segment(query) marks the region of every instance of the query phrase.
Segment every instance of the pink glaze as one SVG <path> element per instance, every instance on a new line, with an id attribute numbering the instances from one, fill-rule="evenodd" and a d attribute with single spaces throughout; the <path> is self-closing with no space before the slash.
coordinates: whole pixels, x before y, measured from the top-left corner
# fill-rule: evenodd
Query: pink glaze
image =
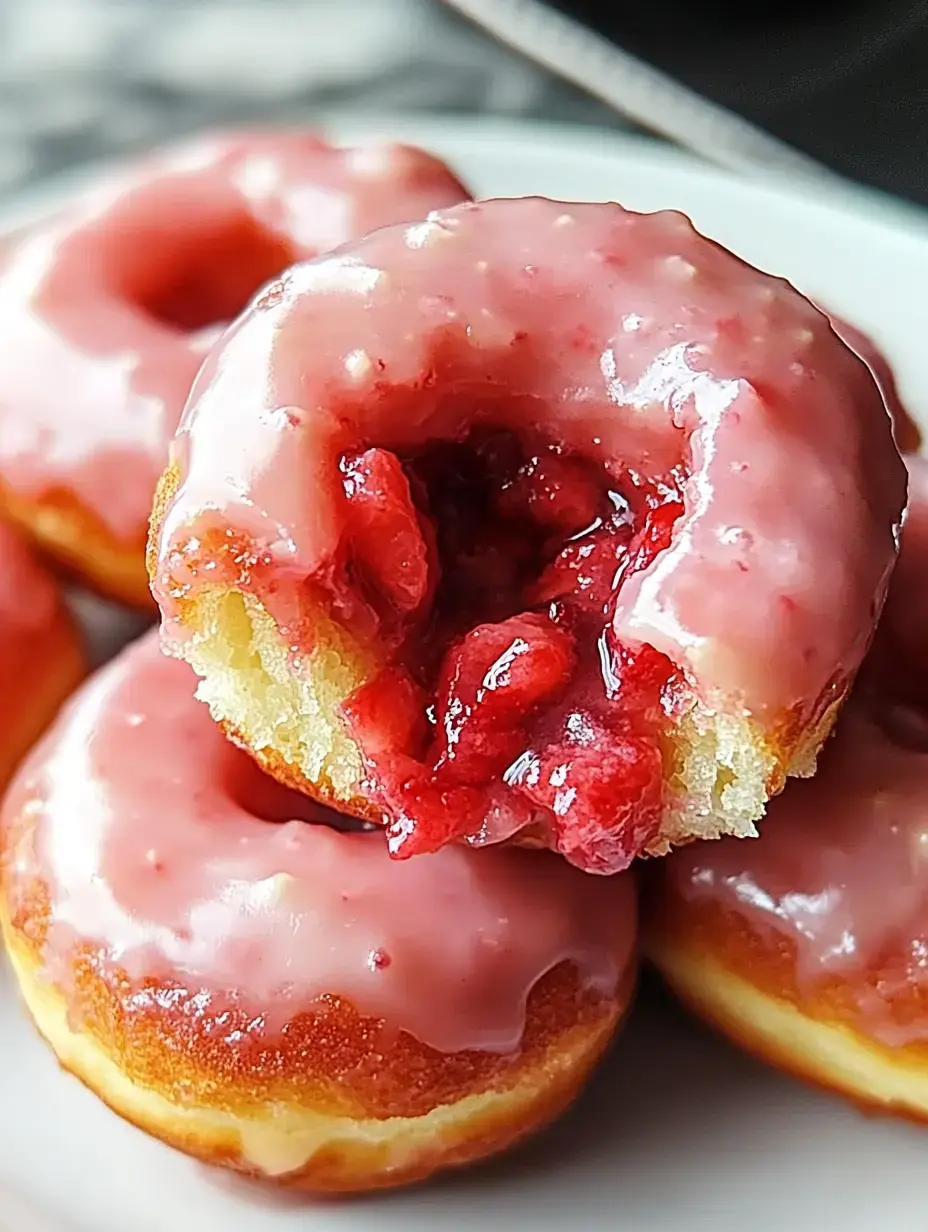
<path id="1" fill-rule="evenodd" d="M 45 225 L 28 232 L 6 257 L 0 279 L 0 480 L 28 498 L 63 487 L 118 537 L 131 542 L 144 536 L 154 487 L 195 374 L 224 321 L 206 321 L 205 328 L 185 329 L 151 311 L 150 301 L 185 283 L 195 267 L 201 282 L 213 279 L 233 316 L 261 284 L 296 259 L 309 258 L 373 227 L 422 216 L 431 208 L 460 201 L 467 192 L 438 159 L 402 145 L 338 150 L 315 136 L 297 133 L 210 136 L 176 148 L 93 191 Z"/>
<path id="2" fill-rule="evenodd" d="M 175 601 L 212 577 L 182 565 L 207 525 L 249 534 L 256 544 L 238 583 L 256 559 L 271 567 L 277 596 L 312 574 L 325 582 L 336 562 L 346 509 L 337 465 L 340 455 L 374 445 L 407 452 L 434 438 L 456 439 L 480 419 L 517 432 L 535 431 L 601 463 L 620 486 L 633 470 L 658 489 L 678 464 L 686 465 L 685 509 L 668 548 L 626 581 L 618 595 L 612 629 L 622 645 L 651 644 L 682 668 L 710 705 L 742 706 L 763 720 L 790 711 L 801 724 L 833 685 L 851 677 L 865 651 L 893 558 L 906 481 L 879 392 L 866 367 L 837 339 L 826 318 L 786 283 L 760 273 L 697 234 L 681 214 L 637 215 L 613 205 L 571 205 L 531 199 L 466 205 L 432 215 L 427 223 L 383 230 L 324 259 L 296 267 L 262 295 L 209 358 L 196 384 L 173 449 L 183 477 L 161 532 L 156 588 L 171 639 Z"/>
<path id="3" fill-rule="evenodd" d="M 928 461 L 910 460 L 912 496 L 899 565 L 876 642 L 861 680 L 813 779 L 790 785 L 771 807 L 761 838 L 751 842 L 724 841 L 685 848 L 664 865 L 675 891 L 692 900 L 713 899 L 743 916 L 754 930 L 788 936 L 797 949 L 797 975 L 812 987 L 825 976 L 845 978 L 859 995 L 861 1027 L 891 1045 L 928 1038 L 928 1019 L 901 1022 L 890 1013 L 890 1001 L 911 986 L 923 987 L 928 979 Z M 873 971 L 880 974 L 878 991 L 864 981 Z"/>
<path id="4" fill-rule="evenodd" d="M 59 591 L 51 576 L 38 562 L 30 548 L 15 529 L 7 523 L 0 522 L 0 667 L 21 657 L 30 641 L 43 637 L 59 609 Z"/>
<path id="5" fill-rule="evenodd" d="M 900 395 L 893 369 L 888 359 L 874 340 L 860 329 L 833 314 L 829 314 L 834 329 L 845 342 L 869 367 L 878 385 L 893 422 L 897 443 L 901 452 L 917 449 L 921 440 L 920 431 L 912 419 Z"/>
<path id="6" fill-rule="evenodd" d="M 60 618 L 61 604 L 58 590 L 50 575 L 43 569 L 16 530 L 0 522 L 0 744 L 8 737 L 16 740 L 21 717 L 17 703 L 25 696 L 29 697 L 36 687 L 36 664 L 46 652 L 48 638 L 56 621 Z"/>
<path id="7" fill-rule="evenodd" d="M 101 947 L 104 969 L 123 968 L 132 980 L 150 977 L 204 992 L 203 1006 L 232 1003 L 254 1015 L 256 1028 L 271 1034 L 325 993 L 345 997 L 359 1010 L 442 1051 L 516 1049 L 522 1035 L 527 995 L 539 978 L 563 960 L 574 962 L 588 987 L 609 997 L 631 958 L 635 937 L 634 887 L 630 878 L 588 878 L 550 854 L 511 849 L 475 851 L 458 846 L 399 865 L 391 861 L 381 831 L 346 833 L 313 822 L 334 816 L 266 778 L 220 734 L 205 708 L 194 701 L 191 669 L 161 655 L 155 633 L 146 635 L 92 679 L 23 769 L 3 807 L 7 825 L 28 809 L 36 827 L 16 852 L 8 852 L 11 909 L 34 875 L 46 882 L 51 896 L 51 923 L 45 950 L 47 977 L 66 984 L 69 957 L 80 940 Z"/>

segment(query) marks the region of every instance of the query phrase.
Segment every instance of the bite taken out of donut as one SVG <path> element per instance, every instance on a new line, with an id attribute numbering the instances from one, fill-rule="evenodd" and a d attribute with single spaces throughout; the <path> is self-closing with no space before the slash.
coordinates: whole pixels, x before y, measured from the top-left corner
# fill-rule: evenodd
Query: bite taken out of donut
<path id="1" fill-rule="evenodd" d="M 17 764 L 53 718 L 62 702 L 81 680 L 86 670 L 83 649 L 74 623 L 65 606 L 60 589 L 16 529 L 0 521 L 0 792 L 6 785 Z"/>
<path id="2" fill-rule="evenodd" d="M 748 835 L 789 774 L 807 774 L 866 649 L 894 560 L 906 478 L 880 394 L 867 368 L 837 337 L 826 318 L 785 282 L 760 273 L 695 232 L 686 217 L 524 198 L 463 205 L 409 227 L 387 228 L 324 259 L 296 267 L 261 295 L 207 361 L 194 389 L 155 502 L 149 562 L 167 649 L 194 665 L 215 718 L 279 780 L 386 827 L 396 857 L 431 851 L 456 838 L 484 844 L 512 838 L 553 848 L 587 871 L 608 872 L 694 836 Z"/>
<path id="3" fill-rule="evenodd" d="M 96 589 L 133 605 L 151 607 L 144 552 L 152 495 L 192 382 L 210 344 L 264 283 L 296 260 L 310 257 L 379 226 L 423 216 L 429 209 L 463 200 L 468 192 L 442 162 L 418 149 L 391 144 L 340 149 L 307 132 L 260 132 L 203 136 L 156 155 L 81 194 L 52 218 L 13 239 L 0 260 L 0 506 L 53 556 Z"/>
<path id="4" fill-rule="evenodd" d="M 188 666 L 164 657 L 152 633 L 115 659 L 85 686 L 15 779 L 0 819 L 0 921 L 23 996 L 38 1027 L 62 1062 L 122 1116 L 193 1156 L 290 1186 L 347 1191 L 398 1185 L 494 1154 L 548 1121 L 573 1098 L 614 1033 L 630 1002 L 635 976 L 636 896 L 630 875 L 590 879 L 548 853 L 505 848 L 478 852 L 458 845 L 400 866 L 390 860 L 383 831 L 342 832 L 326 824 L 334 815 L 265 777 L 252 760 L 228 743 L 193 694 L 195 680 Z"/>
<path id="5" fill-rule="evenodd" d="M 840 1091 L 859 1103 L 928 1120 L 928 462 L 910 462 L 912 494 L 900 559 L 876 642 L 812 781 L 790 786 L 772 808 L 761 838 L 753 843 L 698 844 L 675 854 L 653 870 L 647 913 L 647 951 L 673 990 L 697 1013 L 753 1053 L 818 1084 Z"/>

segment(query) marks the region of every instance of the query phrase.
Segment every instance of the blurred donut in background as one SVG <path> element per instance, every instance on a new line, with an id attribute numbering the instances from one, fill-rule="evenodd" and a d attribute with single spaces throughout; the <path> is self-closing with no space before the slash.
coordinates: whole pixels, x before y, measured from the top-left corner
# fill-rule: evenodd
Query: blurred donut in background
<path id="1" fill-rule="evenodd" d="M 0 279 L 0 507 L 58 561 L 103 594 L 143 608 L 151 604 L 143 557 L 153 491 L 194 377 L 211 343 L 265 282 L 296 260 L 311 257 L 382 225 L 416 218 L 468 197 L 467 191 L 443 162 L 416 148 L 390 144 L 339 148 L 310 132 L 210 134 L 162 152 L 80 195 L 50 219 L 18 236 L 2 256 Z"/>

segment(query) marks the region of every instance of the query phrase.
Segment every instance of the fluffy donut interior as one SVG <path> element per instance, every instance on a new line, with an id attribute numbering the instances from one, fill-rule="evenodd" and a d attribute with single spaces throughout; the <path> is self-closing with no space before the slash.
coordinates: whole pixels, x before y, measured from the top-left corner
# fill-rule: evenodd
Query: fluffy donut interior
<path id="1" fill-rule="evenodd" d="M 340 718 L 340 705 L 377 671 L 373 659 L 351 635 L 319 609 L 316 640 L 304 671 L 294 671 L 287 647 L 275 623 L 258 599 L 234 589 L 210 589 L 200 594 L 188 619 L 192 635 L 178 647 L 201 678 L 196 695 L 208 704 L 215 719 L 283 781 L 305 790 L 308 785 L 316 785 L 316 793 L 335 802 L 353 802 L 355 811 L 365 812 L 362 791 L 363 756 Z"/>
<path id="2" fill-rule="evenodd" d="M 194 603 L 185 621 L 191 634 L 177 647 L 201 678 L 197 695 L 209 705 L 214 718 L 281 780 L 376 821 L 380 816 L 365 794 L 363 757 L 340 717 L 342 703 L 375 675 L 376 664 L 357 640 L 320 610 L 317 623 L 318 641 L 310 656 L 308 671 L 294 671 L 287 646 L 271 616 L 257 598 L 234 589 L 204 591 Z M 691 696 L 685 712 L 661 736 L 666 792 L 660 832 L 648 849 L 648 854 L 662 854 L 673 844 L 696 838 L 757 835 L 755 823 L 762 815 L 769 795 L 780 787 L 787 774 L 807 775 L 814 770 L 814 757 L 801 752 L 787 765 L 749 717 L 710 712 Z M 817 749 L 819 736 L 813 733 L 809 746 Z"/>

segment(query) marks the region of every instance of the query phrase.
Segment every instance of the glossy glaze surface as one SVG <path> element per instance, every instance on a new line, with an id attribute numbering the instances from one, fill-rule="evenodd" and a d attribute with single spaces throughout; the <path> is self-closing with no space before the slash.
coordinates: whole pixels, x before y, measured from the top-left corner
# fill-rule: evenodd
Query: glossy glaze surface
<path id="1" fill-rule="evenodd" d="M 440 161 L 410 147 L 383 145 L 338 150 L 314 135 L 295 133 L 255 133 L 201 138 L 158 156 L 94 190 L 13 244 L 4 256 L 0 276 L 0 480 L 28 498 L 64 491 L 70 494 L 119 540 L 143 539 L 153 490 L 192 382 L 210 344 L 262 284 L 294 260 L 309 257 L 376 226 L 424 215 L 431 208 L 460 200 L 467 193 Z"/>
<path id="2" fill-rule="evenodd" d="M 380 811 L 397 855 L 415 855 L 458 837 L 487 842 L 527 829 L 586 870 L 613 873 L 657 844 L 665 809 L 668 737 L 681 695 L 728 714 L 747 713 L 784 760 L 850 681 L 869 641 L 895 551 L 905 480 L 881 395 L 867 367 L 838 339 L 827 318 L 784 282 L 763 275 L 697 234 L 684 216 L 526 199 L 463 205 L 408 228 L 388 228 L 319 261 L 298 266 L 269 288 L 207 359 L 172 449 L 179 481 L 159 527 L 153 580 L 169 644 L 182 651 L 184 602 L 203 588 L 226 586 L 253 592 L 268 606 L 295 659 L 312 646 L 320 598 L 361 640 L 374 639 L 374 661 L 414 673 L 399 718 L 366 732 L 357 715 L 387 708 L 350 697 L 345 710 L 365 760 L 365 815 Z M 432 738 L 417 736 L 410 691 L 421 686 L 419 713 L 434 720 Z M 420 673 L 424 645 L 434 664 Z"/>
<path id="3" fill-rule="evenodd" d="M 406 452 L 433 438 L 456 439 L 475 421 L 538 432 L 600 464 L 622 484 L 632 470 L 654 485 L 686 464 L 685 510 L 668 549 L 621 588 L 611 622 L 620 643 L 650 643 L 684 669 L 707 698 L 741 705 L 760 715 L 807 711 L 834 680 L 853 672 L 870 636 L 872 615 L 894 557 L 893 533 L 904 498 L 904 477 L 878 390 L 865 366 L 838 341 L 826 318 L 785 283 L 757 272 L 698 235 L 681 214 L 636 215 L 613 205 L 571 205 L 528 199 L 459 207 L 410 228 L 388 228 L 328 258 L 299 266 L 265 293 L 210 358 L 198 380 L 174 447 L 182 478 L 162 531 L 156 589 L 166 614 L 198 581 L 178 560 L 194 540 L 205 509 L 251 538 L 255 559 L 272 564 L 279 582 L 329 574 L 337 564 L 345 512 L 337 461 L 349 450 L 375 445 Z"/>
<path id="4" fill-rule="evenodd" d="M 772 806 L 760 840 L 701 844 L 675 854 L 665 865 L 672 891 L 694 902 L 711 900 L 737 913 L 754 932 L 766 937 L 783 935 L 795 946 L 797 979 L 810 991 L 832 978 L 846 982 L 856 995 L 862 1027 L 891 1045 L 928 1038 L 928 1018 L 911 1014 L 903 1025 L 891 1012 L 892 1002 L 915 990 L 928 989 L 928 619 L 928 462 L 914 458 L 910 463 L 912 492 L 901 555 L 878 636 L 861 678 L 813 779 L 791 785 Z"/>
<path id="5" fill-rule="evenodd" d="M 629 879 L 589 879 L 548 853 L 453 848 L 400 865 L 391 862 L 380 831 L 344 833 L 329 827 L 333 815 L 262 776 L 249 759 L 227 742 L 193 696 L 194 677 L 186 666 L 160 655 L 156 634 L 149 634 L 91 680 L 19 774 L 2 814 L 8 835 L 29 811 L 23 839 L 5 853 L 8 906 L 13 915 L 38 877 L 50 897 L 50 920 L 44 947 L 46 976 L 67 988 L 75 946 L 84 941 L 98 950 L 101 973 L 123 968 L 133 982 L 148 978 L 202 991 L 204 1009 L 232 1003 L 253 1013 L 253 1031 L 272 1034 L 325 993 L 347 998 L 360 1011 L 443 1051 L 511 1051 L 521 1040 L 527 994 L 542 975 L 563 960 L 573 961 L 587 986 L 608 997 L 628 964 L 635 940 L 634 887 Z"/>

